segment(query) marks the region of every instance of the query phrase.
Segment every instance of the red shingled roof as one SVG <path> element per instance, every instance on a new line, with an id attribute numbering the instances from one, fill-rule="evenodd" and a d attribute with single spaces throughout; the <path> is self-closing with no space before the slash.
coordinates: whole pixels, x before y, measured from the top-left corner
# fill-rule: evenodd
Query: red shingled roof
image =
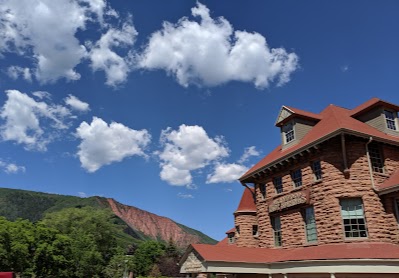
<path id="1" fill-rule="evenodd" d="M 230 245 L 217 245 L 195 244 L 190 246 L 197 251 L 204 261 L 223 262 L 263 263 L 271 263 L 293 261 L 316 260 L 328 260 L 351 259 L 399 259 L 399 245 L 388 243 L 347 243 L 345 244 L 329 244 L 317 246 L 283 249 L 279 248 L 277 249 L 242 247 L 238 247 Z"/>
<path id="2" fill-rule="evenodd" d="M 244 190 L 241 200 L 237 209 L 235 212 L 256 212 L 256 207 L 255 202 L 253 196 L 254 189 L 252 188 L 247 188 L 247 186 Z"/>
<path id="3" fill-rule="evenodd" d="M 233 228 L 229 230 L 225 233 L 227 234 L 231 233 L 235 233 L 236 229 L 237 228 Z"/>
<path id="4" fill-rule="evenodd" d="M 321 120 L 321 119 L 320 115 L 310 112 L 295 108 L 287 106 L 283 106 L 284 109 L 284 107 L 286 108 L 292 112 L 294 114 L 281 121 L 276 123 L 276 126 L 280 126 L 285 122 L 294 117 L 300 117 L 304 118 L 319 121 L 317 120 Z"/>
<path id="5" fill-rule="evenodd" d="M 285 159 L 296 153 L 302 151 L 311 146 L 326 140 L 343 132 L 366 137 L 372 136 L 373 138 L 398 144 L 399 142 L 399 138 L 380 131 L 352 117 L 353 112 L 354 111 L 332 105 L 330 105 L 320 113 L 321 120 L 295 145 L 289 148 L 283 149 L 280 145 L 245 173 L 239 180 L 244 181 L 258 171 L 277 162 Z M 365 103 L 368 105 L 373 105 L 377 102 L 387 104 L 389 103 L 377 99 L 373 99 Z M 362 105 L 355 109 L 355 111 L 366 110 L 366 105 Z"/>
<path id="6" fill-rule="evenodd" d="M 367 111 L 375 107 L 382 105 L 385 107 L 393 109 L 397 111 L 399 110 L 399 106 L 396 105 L 382 100 L 377 98 L 373 98 L 368 101 L 351 110 L 350 116 L 354 117 L 358 116 Z"/>
<path id="7" fill-rule="evenodd" d="M 377 186 L 380 192 L 381 191 L 386 191 L 399 185 L 399 170 L 396 170 L 390 177 L 381 184 Z"/>

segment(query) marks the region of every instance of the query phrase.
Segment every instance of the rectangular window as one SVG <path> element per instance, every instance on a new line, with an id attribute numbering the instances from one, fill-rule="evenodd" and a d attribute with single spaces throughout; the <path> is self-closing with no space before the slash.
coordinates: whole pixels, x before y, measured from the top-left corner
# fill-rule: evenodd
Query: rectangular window
<path id="1" fill-rule="evenodd" d="M 277 194 L 279 194 L 283 192 L 282 177 L 276 177 L 273 179 L 273 183 Z"/>
<path id="2" fill-rule="evenodd" d="M 317 181 L 322 179 L 322 172 L 321 167 L 321 163 L 318 159 L 318 161 L 314 161 L 312 164 L 312 169 L 314 176 L 315 180 Z"/>
<path id="3" fill-rule="evenodd" d="M 371 165 L 374 172 L 383 173 L 384 171 L 384 163 L 380 147 L 379 146 L 379 145 L 371 143 L 368 147 Z"/>
<path id="4" fill-rule="evenodd" d="M 229 234 L 228 235 L 228 241 L 231 245 L 232 244 L 235 242 L 234 235 L 233 233 Z"/>
<path id="5" fill-rule="evenodd" d="M 259 186 L 261 194 L 264 200 L 266 197 L 266 184 L 260 184 Z"/>
<path id="6" fill-rule="evenodd" d="M 252 235 L 254 236 L 258 236 L 258 225 L 253 225 L 252 228 Z"/>
<path id="7" fill-rule="evenodd" d="M 384 110 L 384 113 L 386 121 L 387 128 L 393 130 L 397 130 L 396 125 L 396 118 L 394 112 L 388 110 Z"/>
<path id="8" fill-rule="evenodd" d="M 236 233 L 238 237 L 240 233 L 240 227 L 238 226 L 234 227 L 236 228 Z"/>
<path id="9" fill-rule="evenodd" d="M 288 143 L 294 140 L 295 139 L 294 126 L 292 123 L 286 123 L 288 124 L 284 125 L 282 129 L 284 134 L 285 142 L 286 143 Z"/>
<path id="10" fill-rule="evenodd" d="M 342 219 L 343 217 L 344 233 L 346 238 L 352 238 L 367 237 L 367 232 L 364 214 L 363 206 L 361 198 L 349 198 L 347 199 L 341 199 L 340 202 Z"/>
<path id="11" fill-rule="evenodd" d="M 281 224 L 280 217 L 278 216 L 271 218 L 273 231 L 274 235 L 274 240 L 275 246 L 282 246 L 281 226 Z"/>
<path id="12" fill-rule="evenodd" d="M 301 169 L 296 169 L 298 170 L 295 170 L 291 172 L 291 176 L 294 186 L 294 187 L 298 187 L 302 186 L 302 176 Z"/>
<path id="13" fill-rule="evenodd" d="M 304 212 L 305 228 L 306 232 L 306 236 L 307 242 L 313 242 L 317 241 L 317 233 L 316 224 L 313 207 L 307 207 Z"/>

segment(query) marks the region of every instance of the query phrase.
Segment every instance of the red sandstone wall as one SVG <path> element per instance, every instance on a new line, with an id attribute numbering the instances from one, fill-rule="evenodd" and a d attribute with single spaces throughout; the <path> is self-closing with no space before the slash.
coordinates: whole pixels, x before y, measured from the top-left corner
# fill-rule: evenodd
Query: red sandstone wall
<path id="1" fill-rule="evenodd" d="M 258 247 L 259 245 L 259 237 L 254 237 L 252 233 L 253 232 L 252 227 L 253 229 L 253 225 L 258 225 L 257 221 L 257 217 L 255 213 L 237 213 L 235 216 L 235 226 L 239 226 L 240 228 L 240 233 L 238 236 L 236 232 L 236 245 L 240 247 L 246 246 L 247 247 Z"/>
<path id="2" fill-rule="evenodd" d="M 348 164 L 350 171 L 349 175 L 344 176 L 344 170 L 340 138 L 333 139 L 321 146 L 320 151 L 305 158 L 301 161 L 283 169 L 278 175 L 283 175 L 283 193 L 277 196 L 271 178 L 264 181 L 267 185 L 267 196 L 265 201 L 257 187 L 257 211 L 259 227 L 259 247 L 274 247 L 273 233 L 268 212 L 268 202 L 283 195 L 298 191 L 293 187 L 289 171 L 302 167 L 303 186 L 299 190 L 310 189 L 310 202 L 314 207 L 318 236 L 318 244 L 322 244 L 354 241 L 354 239 L 345 239 L 344 236 L 339 202 L 339 198 L 356 197 L 362 197 L 368 231 L 368 238 L 355 239 L 356 242 L 363 241 L 382 241 L 399 243 L 398 227 L 392 207 L 392 196 L 381 199 L 372 188 L 368 163 L 365 150 L 365 141 L 354 137 L 346 137 L 346 141 Z M 293 247 L 307 244 L 305 239 L 304 222 L 299 209 L 294 209 L 281 213 L 281 218 L 283 247 Z M 399 167 L 399 149 L 388 146 L 383 146 L 386 174 L 374 174 L 376 184 L 383 182 Z M 321 182 L 315 182 L 310 162 L 320 158 L 322 167 L 323 177 Z"/>

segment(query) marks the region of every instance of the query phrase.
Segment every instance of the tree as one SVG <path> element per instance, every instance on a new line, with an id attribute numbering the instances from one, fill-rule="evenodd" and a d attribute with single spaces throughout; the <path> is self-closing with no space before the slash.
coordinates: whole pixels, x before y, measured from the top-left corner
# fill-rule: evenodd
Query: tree
<path id="1" fill-rule="evenodd" d="M 111 278 L 118 277 L 122 278 L 125 275 L 129 273 L 134 271 L 133 256 L 129 255 L 125 255 L 122 253 L 118 253 L 112 257 L 108 265 L 107 266 L 104 271 L 105 277 Z"/>
<path id="2" fill-rule="evenodd" d="M 115 237 L 116 229 L 115 225 L 111 222 L 112 216 L 108 210 L 98 210 L 88 206 L 83 208 L 68 208 L 60 211 L 47 214 L 41 223 L 46 226 L 56 229 L 71 239 L 71 248 L 74 259 L 74 264 L 73 268 L 75 271 L 73 277 L 103 277 L 102 273 L 109 262 L 116 252 L 116 239 Z"/>
<path id="3" fill-rule="evenodd" d="M 134 264 L 134 272 L 136 276 L 147 276 L 151 270 L 154 264 L 156 264 L 165 252 L 165 247 L 162 243 L 155 241 L 147 241 L 140 244 L 135 252 L 133 260 Z"/>

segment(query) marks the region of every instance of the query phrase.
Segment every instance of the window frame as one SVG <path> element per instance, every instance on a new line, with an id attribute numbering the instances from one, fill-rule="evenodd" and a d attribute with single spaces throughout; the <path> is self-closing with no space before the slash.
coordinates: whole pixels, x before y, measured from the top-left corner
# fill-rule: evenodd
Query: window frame
<path id="1" fill-rule="evenodd" d="M 296 137 L 294 125 L 295 124 L 291 121 L 282 126 L 283 137 L 284 139 L 284 144 L 288 144 L 294 141 Z"/>
<path id="2" fill-rule="evenodd" d="M 358 197 L 353 198 L 342 198 L 339 200 L 341 211 L 341 215 L 344 235 L 345 239 L 368 238 L 368 231 L 366 219 L 364 211 L 364 207 L 362 198 Z M 347 216 L 344 215 L 344 211 L 346 212 Z M 352 202 L 352 204 L 349 203 Z M 343 209 L 346 208 L 346 210 Z"/>
<path id="3" fill-rule="evenodd" d="M 373 173 L 385 173 L 385 163 L 382 149 L 380 145 L 376 143 L 371 143 L 368 145 L 368 149 L 370 161 Z"/>
<path id="4" fill-rule="evenodd" d="M 263 200 L 266 199 L 267 194 L 266 183 L 263 183 L 259 184 L 259 190 L 261 194 Z"/>
<path id="5" fill-rule="evenodd" d="M 303 209 L 303 215 L 306 240 L 309 243 L 314 243 L 318 241 L 317 230 L 316 220 L 315 219 L 314 208 L 315 207 L 311 206 Z"/>
<path id="6" fill-rule="evenodd" d="M 322 172 L 321 161 L 319 160 L 315 160 L 314 162 L 313 160 L 311 166 L 315 182 L 316 181 L 321 181 L 322 179 Z"/>
<path id="7" fill-rule="evenodd" d="M 294 188 L 298 188 L 302 186 L 303 186 L 302 171 L 302 169 L 300 168 L 294 170 L 290 173 Z"/>
<path id="8" fill-rule="evenodd" d="M 259 235 L 259 226 L 257 225 L 252 225 L 252 236 L 254 237 L 258 237 Z"/>
<path id="9" fill-rule="evenodd" d="M 280 176 L 276 177 L 273 178 L 273 183 L 275 190 L 276 194 L 280 194 L 283 193 L 284 189 L 283 191 L 283 186 L 282 177 Z"/>
<path id="10" fill-rule="evenodd" d="M 282 247 L 282 243 L 281 224 L 281 220 L 280 216 L 273 216 L 275 217 L 271 217 L 271 223 L 273 231 L 274 245 L 276 247 Z"/>
<path id="11" fill-rule="evenodd" d="M 386 128 L 390 130 L 397 131 L 398 131 L 397 118 L 397 112 L 392 110 L 386 109 L 383 110 L 383 116 L 384 114 Z"/>

